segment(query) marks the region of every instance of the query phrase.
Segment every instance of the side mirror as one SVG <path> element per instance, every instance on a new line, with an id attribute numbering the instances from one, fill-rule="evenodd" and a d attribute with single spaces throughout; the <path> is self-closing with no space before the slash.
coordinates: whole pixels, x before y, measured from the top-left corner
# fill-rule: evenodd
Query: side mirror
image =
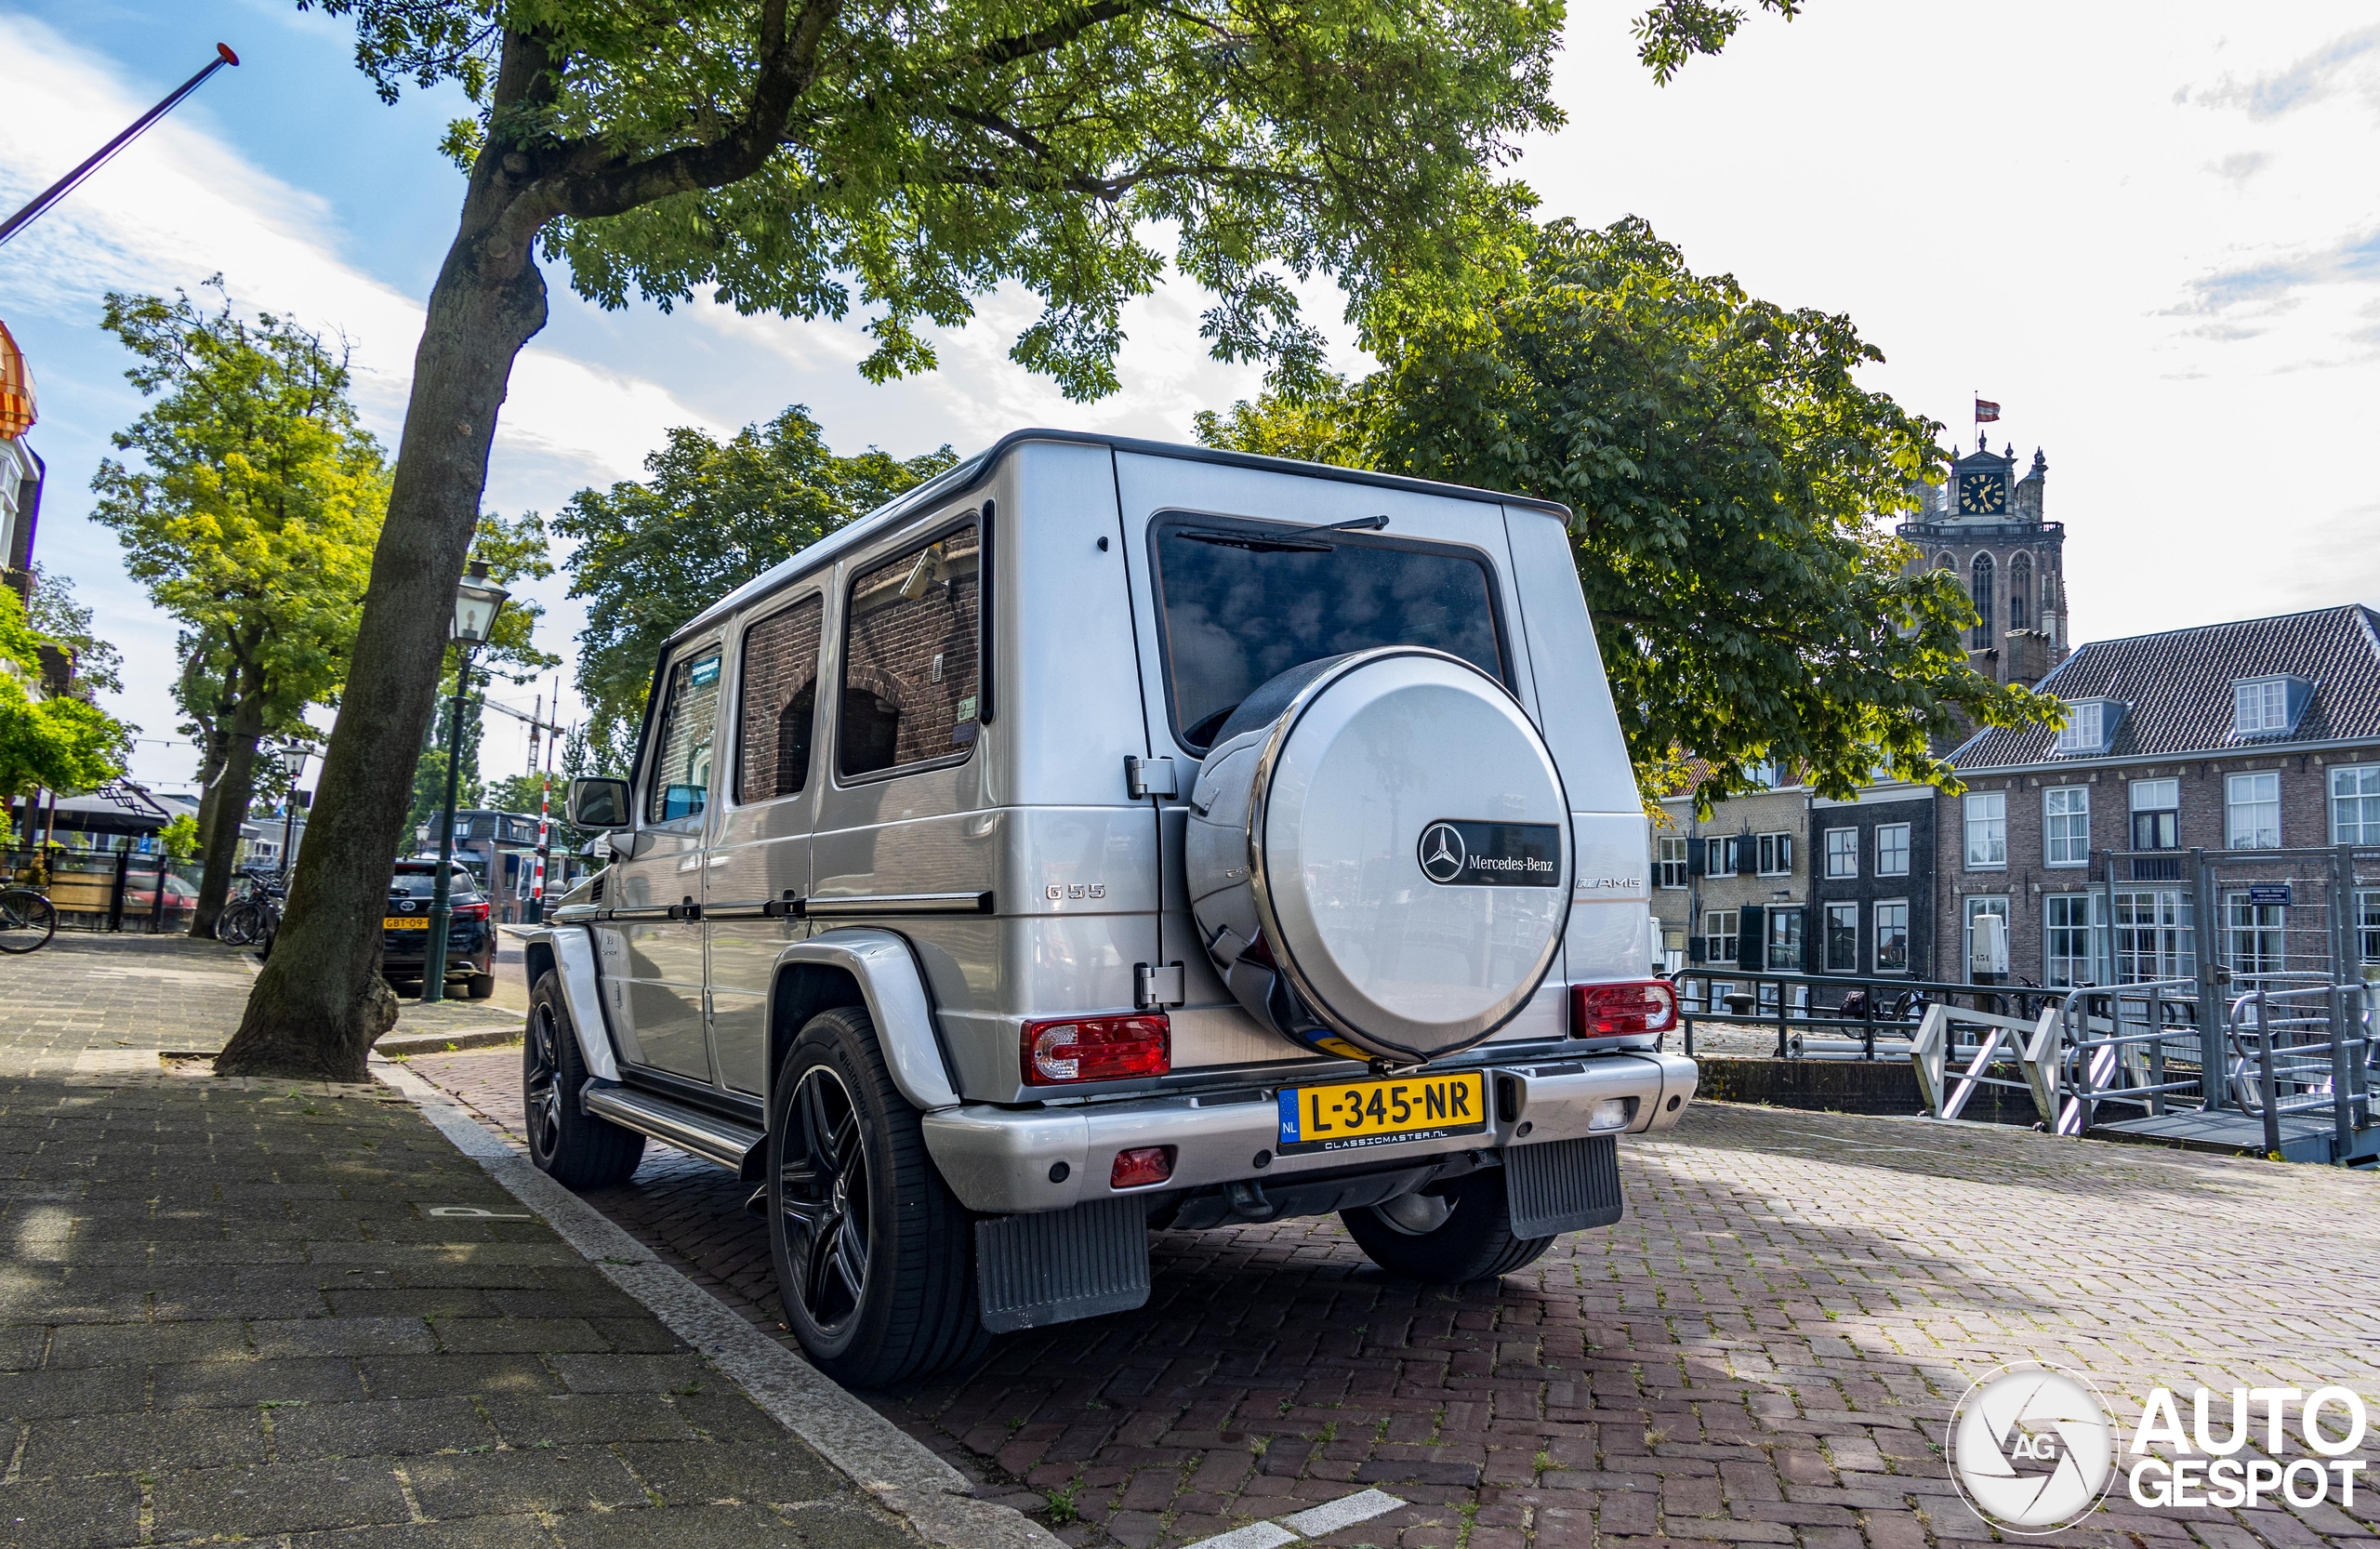
<path id="1" fill-rule="evenodd" d="M 633 827 L 632 802 L 628 782 L 609 777 L 583 777 L 572 779 L 566 798 L 566 817 L 572 825 L 584 828 L 616 830 Z"/>

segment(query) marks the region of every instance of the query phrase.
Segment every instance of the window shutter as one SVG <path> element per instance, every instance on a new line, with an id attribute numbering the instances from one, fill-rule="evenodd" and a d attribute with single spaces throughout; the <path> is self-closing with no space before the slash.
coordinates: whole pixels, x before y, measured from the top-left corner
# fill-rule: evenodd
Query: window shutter
<path id="1" fill-rule="evenodd" d="M 1687 954 L 1689 962 L 1699 964 L 1706 961 L 1706 938 L 1699 933 L 1687 937 Z"/>
<path id="2" fill-rule="evenodd" d="M 1699 838 L 1689 838 L 1687 841 L 1687 866 L 1690 872 L 1706 875 L 1706 841 Z"/>
<path id="3" fill-rule="evenodd" d="M 1764 906 L 1748 905 L 1740 907 L 1739 915 L 1737 966 L 1740 971 L 1756 973 L 1764 971 L 1768 911 Z"/>

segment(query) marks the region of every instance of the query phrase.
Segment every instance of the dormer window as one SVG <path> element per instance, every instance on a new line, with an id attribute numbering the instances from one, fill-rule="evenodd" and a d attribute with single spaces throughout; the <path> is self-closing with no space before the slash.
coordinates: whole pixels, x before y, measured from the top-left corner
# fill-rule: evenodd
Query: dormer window
<path id="1" fill-rule="evenodd" d="M 2283 675 L 2234 681 L 2234 736 L 2255 737 L 2285 735 L 2293 731 L 2311 695 L 2312 684 L 2307 681 Z"/>
<path id="2" fill-rule="evenodd" d="M 2098 697 L 2069 701 L 2067 720 L 2057 734 L 2056 751 L 2063 756 L 2090 756 L 2107 753 L 2125 708 L 2125 703 Z"/>

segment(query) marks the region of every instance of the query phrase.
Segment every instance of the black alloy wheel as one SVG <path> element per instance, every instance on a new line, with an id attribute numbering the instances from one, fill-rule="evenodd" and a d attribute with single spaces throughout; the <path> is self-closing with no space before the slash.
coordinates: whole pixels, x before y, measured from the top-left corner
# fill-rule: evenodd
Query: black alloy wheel
<path id="1" fill-rule="evenodd" d="M 578 1099 L 590 1077 L 557 973 L 549 970 L 533 985 L 522 1045 L 522 1095 L 533 1163 L 558 1182 L 574 1189 L 625 1184 L 634 1173 L 644 1151 L 645 1136 L 586 1112 Z"/>
<path id="2" fill-rule="evenodd" d="M 857 1006 L 832 1008 L 810 1019 L 778 1067 L 769 1093 L 765 1210 L 783 1318 L 818 1370 L 851 1387 L 880 1387 L 974 1360 L 989 1342 L 976 1305 L 972 1218 L 945 1185 L 926 1147 L 920 1116 L 893 1081 L 867 1012 Z"/>
<path id="3" fill-rule="evenodd" d="M 542 1000 L 532 1006 L 525 1029 L 523 1087 L 524 1110 L 533 1151 L 541 1158 L 550 1157 L 560 1144 L 562 1107 L 562 1081 L 560 1065 L 560 1030 L 552 1003 Z"/>
<path id="4" fill-rule="evenodd" d="M 804 1072 L 787 1107 L 788 1128 L 777 1177 L 777 1200 L 786 1257 L 796 1277 L 791 1291 L 810 1325 L 829 1342 L 843 1334 L 865 1301 L 868 1272 L 871 1200 L 860 1114 L 840 1077 L 829 1066 L 817 1064 Z"/>

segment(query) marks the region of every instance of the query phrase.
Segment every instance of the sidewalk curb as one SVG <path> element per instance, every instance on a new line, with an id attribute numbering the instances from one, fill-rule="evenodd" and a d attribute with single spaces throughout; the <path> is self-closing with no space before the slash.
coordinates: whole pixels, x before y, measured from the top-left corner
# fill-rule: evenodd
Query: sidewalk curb
<path id="1" fill-rule="evenodd" d="M 654 1255 L 634 1238 L 542 1172 L 427 1080 L 383 1058 L 373 1062 L 373 1076 L 404 1094 L 446 1138 L 617 1285 L 740 1386 L 758 1405 L 932 1542 L 953 1549 L 1061 1549 L 1060 1541 L 1013 1508 L 972 1495 L 970 1483 L 958 1470 Z"/>
<path id="2" fill-rule="evenodd" d="M 511 1024 L 461 1029 L 449 1033 L 422 1032 L 415 1033 L 390 1032 L 376 1043 L 371 1053 L 386 1057 L 443 1053 L 497 1046 L 519 1041 L 523 1035 L 522 1026 Z"/>

